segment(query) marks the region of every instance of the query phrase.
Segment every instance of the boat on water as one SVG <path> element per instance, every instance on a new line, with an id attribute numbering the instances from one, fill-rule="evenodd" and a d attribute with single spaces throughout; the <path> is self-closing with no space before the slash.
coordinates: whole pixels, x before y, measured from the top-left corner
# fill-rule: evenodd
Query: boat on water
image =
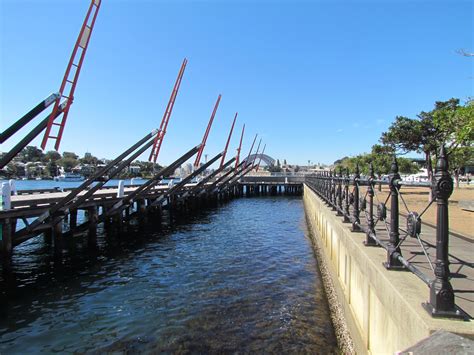
<path id="1" fill-rule="evenodd" d="M 84 180 L 84 176 L 81 175 L 76 173 L 72 173 L 66 172 L 54 178 L 55 181 L 74 182 L 80 181 Z"/>

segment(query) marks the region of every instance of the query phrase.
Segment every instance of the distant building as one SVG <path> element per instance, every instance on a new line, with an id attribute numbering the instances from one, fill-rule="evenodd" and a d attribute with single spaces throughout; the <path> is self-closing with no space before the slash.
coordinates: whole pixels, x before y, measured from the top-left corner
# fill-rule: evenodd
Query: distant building
<path id="1" fill-rule="evenodd" d="M 133 166 L 129 166 L 128 169 L 129 173 L 134 174 L 139 174 L 141 169 L 140 170 L 140 166 L 135 165 Z"/>
<path id="2" fill-rule="evenodd" d="M 424 169 L 420 169 L 420 172 L 402 177 L 403 182 L 404 181 L 415 182 L 429 182 L 427 169 L 423 168 Z"/>
<path id="3" fill-rule="evenodd" d="M 183 176 L 191 174 L 193 171 L 193 167 L 191 163 L 188 163 L 182 168 L 182 172 L 181 172 Z"/>

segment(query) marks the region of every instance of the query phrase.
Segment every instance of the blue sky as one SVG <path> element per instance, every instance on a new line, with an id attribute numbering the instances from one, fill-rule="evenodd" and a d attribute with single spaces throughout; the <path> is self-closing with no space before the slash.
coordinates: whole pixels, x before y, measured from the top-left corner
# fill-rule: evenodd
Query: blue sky
<path id="1" fill-rule="evenodd" d="M 237 146 L 242 124 L 246 123 L 243 152 L 247 153 L 255 133 L 264 138 L 269 156 L 304 165 L 308 161 L 330 163 L 342 156 L 368 152 L 396 115 L 414 116 L 422 110 L 430 110 L 435 101 L 457 97 L 464 99 L 473 95 L 473 60 L 455 53 L 460 47 L 473 52 L 473 4 L 469 1 L 402 1 L 135 1 L 103 0 L 78 84 L 60 149 L 84 154 L 87 150 L 100 157 L 112 158 L 159 124 L 182 60 L 186 56 L 189 61 L 159 158 L 159 163 L 168 163 L 201 140 L 217 96 L 221 93 L 222 99 L 205 151 L 210 157 L 222 150 L 235 112 L 239 115 L 230 148 L 233 154 Z M 0 117 L 3 130 L 49 94 L 58 90 L 70 54 L 89 4 L 89 0 L 0 0 Z M 0 148 L 3 152 L 19 140 L 16 136 Z"/>

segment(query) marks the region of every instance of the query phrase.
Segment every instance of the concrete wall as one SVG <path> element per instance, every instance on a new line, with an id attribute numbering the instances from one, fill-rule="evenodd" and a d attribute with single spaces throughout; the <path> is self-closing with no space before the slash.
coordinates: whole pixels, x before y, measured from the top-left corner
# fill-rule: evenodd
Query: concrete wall
<path id="1" fill-rule="evenodd" d="M 461 334 L 474 334 L 474 323 L 464 321 L 433 319 L 423 308 L 421 304 L 429 299 L 429 288 L 410 272 L 386 270 L 382 263 L 387 258 L 384 248 L 366 247 L 362 244 L 366 236 L 362 233 L 351 233 L 349 224 L 342 223 L 342 219 L 336 216 L 312 190 L 305 185 L 304 192 L 304 205 L 308 223 L 315 243 L 319 246 L 322 256 L 321 262 L 327 266 L 348 327 L 354 342 L 357 353 L 386 354 L 404 350 L 439 329 Z"/>

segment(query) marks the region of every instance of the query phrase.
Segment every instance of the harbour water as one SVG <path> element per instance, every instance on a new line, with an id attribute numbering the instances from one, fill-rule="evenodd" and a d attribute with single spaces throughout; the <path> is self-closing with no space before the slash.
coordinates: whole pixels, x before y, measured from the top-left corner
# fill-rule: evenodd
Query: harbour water
<path id="1" fill-rule="evenodd" d="M 136 352 L 255 352 L 331 353 L 338 352 L 327 303 L 310 239 L 307 234 L 301 198 L 291 197 L 260 197 L 238 199 L 215 209 L 209 209 L 181 222 L 164 222 L 161 228 L 153 227 L 131 231 L 119 237 L 99 235 L 97 247 L 91 249 L 84 238 L 77 237 L 69 243 L 62 260 L 54 259 L 51 247 L 38 237 L 15 249 L 11 270 L 3 270 L 0 279 L 0 353 L 125 351 Z"/>

